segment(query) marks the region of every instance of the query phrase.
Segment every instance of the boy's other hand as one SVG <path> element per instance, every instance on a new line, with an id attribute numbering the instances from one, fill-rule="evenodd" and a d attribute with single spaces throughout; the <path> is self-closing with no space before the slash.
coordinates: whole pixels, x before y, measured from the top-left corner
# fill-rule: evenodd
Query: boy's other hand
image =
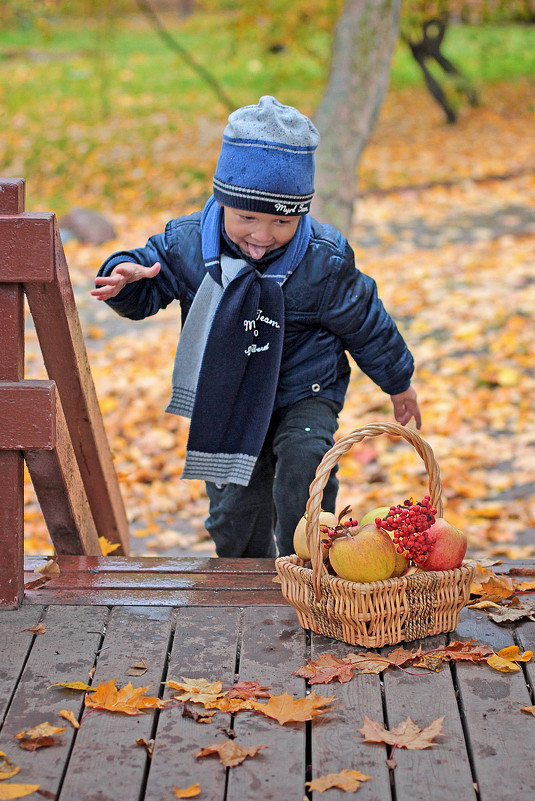
<path id="1" fill-rule="evenodd" d="M 395 395 L 391 395 L 391 399 L 394 407 L 394 414 L 396 421 L 402 425 L 406 425 L 413 416 L 417 429 L 421 429 L 421 413 L 418 405 L 416 391 L 410 386 L 405 392 Z"/>
<path id="2" fill-rule="evenodd" d="M 161 266 L 159 262 L 154 263 L 151 267 L 146 267 L 140 264 L 131 262 L 123 262 L 116 265 L 109 276 L 96 276 L 95 283 L 99 285 L 91 291 L 91 295 L 95 297 L 99 300 L 105 301 L 119 294 L 126 284 L 140 280 L 142 278 L 153 278 L 159 273 Z"/>

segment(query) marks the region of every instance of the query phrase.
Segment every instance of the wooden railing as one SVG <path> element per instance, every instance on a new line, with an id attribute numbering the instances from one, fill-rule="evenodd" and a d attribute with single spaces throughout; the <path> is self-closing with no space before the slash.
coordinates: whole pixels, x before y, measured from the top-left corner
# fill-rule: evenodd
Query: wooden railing
<path id="1" fill-rule="evenodd" d="M 129 535 L 127 520 L 95 390 L 56 218 L 52 213 L 28 213 L 24 212 L 25 186 L 23 179 L 0 179 L 0 607 L 16 607 L 23 598 L 24 521 L 23 466 L 25 460 L 56 554 L 101 554 L 98 537 L 103 536 L 120 547 L 114 553 L 127 555 Z M 49 380 L 24 380 L 24 294 L 32 316 Z"/>

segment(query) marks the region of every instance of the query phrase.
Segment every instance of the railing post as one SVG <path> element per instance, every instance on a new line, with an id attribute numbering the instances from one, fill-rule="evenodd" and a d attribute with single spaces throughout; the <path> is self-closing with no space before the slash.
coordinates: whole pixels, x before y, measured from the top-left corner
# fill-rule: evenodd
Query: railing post
<path id="1" fill-rule="evenodd" d="M 23 454 L 19 451 L 0 451 L 0 554 L 0 607 L 14 608 L 20 604 L 23 594 L 24 520 L 23 497 Z M 24 297 L 21 283 L 0 283 L 0 380 L 19 381 L 24 378 Z M 20 178 L 0 182 L 0 215 L 17 215 L 24 212 L 24 182 Z"/>

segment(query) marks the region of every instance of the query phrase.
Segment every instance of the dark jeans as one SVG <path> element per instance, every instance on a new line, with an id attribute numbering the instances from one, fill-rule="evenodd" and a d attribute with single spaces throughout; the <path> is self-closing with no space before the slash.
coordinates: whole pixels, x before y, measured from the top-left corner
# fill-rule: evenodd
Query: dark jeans
<path id="1" fill-rule="evenodd" d="M 312 397 L 304 399 L 274 415 L 261 452 L 247 488 L 236 484 L 217 485 L 206 481 L 206 488 L 210 503 L 206 527 L 215 543 L 217 555 L 221 557 L 273 557 L 277 555 L 293 554 L 293 534 L 298 521 L 304 513 L 309 494 L 309 486 L 324 455 L 334 443 L 334 435 L 338 427 L 337 417 L 338 405 L 329 400 Z M 334 513 L 338 484 L 335 466 L 323 492 L 322 508 Z"/>

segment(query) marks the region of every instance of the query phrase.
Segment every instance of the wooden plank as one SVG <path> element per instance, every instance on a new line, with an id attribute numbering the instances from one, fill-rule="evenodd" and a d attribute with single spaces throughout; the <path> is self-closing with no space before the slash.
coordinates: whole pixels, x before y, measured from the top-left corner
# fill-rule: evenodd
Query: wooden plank
<path id="1" fill-rule="evenodd" d="M 15 608 L 21 603 L 23 593 L 23 458 L 20 452 L 0 452 L 0 550 L 2 557 L 0 564 L 0 608 Z M 0 380 L 19 381 L 24 377 L 24 300 L 21 286 L 0 283 L 0 340 L 2 344 L 0 351 Z M 20 186 L 9 185 L 3 189 L 1 200 L 14 214 L 22 201 L 20 195 Z M 0 259 L 0 271 L 3 276 L 3 265 Z"/>
<path id="2" fill-rule="evenodd" d="M 112 573 L 103 572 L 78 574 L 71 572 L 52 576 L 46 586 L 46 592 L 56 589 L 75 592 L 81 590 L 104 591 L 122 589 L 126 591 L 137 590 L 158 590 L 162 591 L 189 590 L 208 590 L 221 591 L 266 589 L 281 593 L 279 585 L 273 583 L 271 575 L 262 576 L 245 574 L 205 573 L 159 573 L 138 575 L 134 572 Z"/>
<path id="3" fill-rule="evenodd" d="M 356 672 L 352 680 L 345 683 L 333 682 L 327 685 L 314 685 L 309 688 L 324 696 L 334 695 L 337 708 L 312 727 L 312 779 L 347 769 L 359 770 L 372 778 L 361 785 L 358 791 L 359 801 L 386 801 L 391 798 L 390 778 L 386 760 L 386 752 L 384 746 L 365 744 L 358 730 L 362 727 L 365 715 L 384 725 L 380 677 L 374 674 L 363 674 Z M 364 649 L 312 633 L 311 638 L 311 658 L 316 659 L 325 654 L 333 654 L 341 659 L 349 653 L 355 653 Z M 348 794 L 341 790 L 334 789 L 323 793 L 312 792 L 313 801 L 324 799 L 328 801 L 346 801 Z"/>
<path id="4" fill-rule="evenodd" d="M 13 611 L 3 610 L 0 614 L 0 653 L 2 657 L 0 661 L 0 726 L 20 677 L 34 641 L 35 635 L 26 629 L 36 625 L 39 621 L 44 608 L 36 606 L 37 607 L 26 607 Z"/>
<path id="5" fill-rule="evenodd" d="M 0 262 L 2 266 L 2 280 L 6 282 L 24 283 L 37 281 L 42 282 L 50 282 L 54 280 L 54 236 L 55 216 L 51 213 L 31 213 L 27 212 L 14 216 L 0 216 Z"/>
<path id="6" fill-rule="evenodd" d="M 533 759 L 535 744 L 535 734 L 532 717 L 520 712 L 520 708 L 531 703 L 522 671 L 506 674 L 495 671 L 487 665 L 458 663 L 456 667 L 460 698 L 469 739 L 476 778 L 482 798 L 486 801 L 501 801 L 505 798 L 522 798 L 535 790 L 535 765 Z M 453 639 L 473 639 L 486 644 L 496 651 L 514 643 L 510 627 L 500 627 L 492 622 L 485 613 L 464 608 L 461 613 L 459 624 L 455 632 L 449 636 Z"/>
<path id="7" fill-rule="evenodd" d="M 437 788 L 440 788 L 440 801 L 476 800 L 468 752 L 458 711 L 455 690 L 449 666 L 444 664 L 439 672 L 425 673 L 413 668 L 410 674 L 401 670 L 391 668 L 384 673 L 384 687 L 389 730 L 410 717 L 421 729 L 425 728 L 438 718 L 444 717 L 442 732 L 433 748 L 417 751 L 397 748 L 393 756 L 397 764 L 393 773 L 396 801 L 425 801 L 436 796 Z M 419 645 L 426 651 L 443 647 L 446 641 L 443 635 L 411 643 L 403 643 L 404 647 L 416 650 Z M 380 651 L 387 656 L 392 649 L 388 648 Z M 419 782 L 413 781 L 416 774 Z"/>
<path id="8" fill-rule="evenodd" d="M 92 377 L 69 274 L 57 225 L 54 219 L 53 253 L 52 257 L 55 279 L 52 283 L 25 283 L 25 289 L 48 375 L 57 384 L 67 424 L 98 535 L 120 545 L 120 553 L 128 554 L 129 548 L 129 527 Z"/>
<path id="9" fill-rule="evenodd" d="M 58 715 L 63 708 L 72 711 L 77 718 L 81 715 L 83 708 L 83 695 L 79 692 L 50 687 L 53 683 L 76 680 L 88 681 L 88 672 L 94 664 L 108 616 L 108 610 L 94 607 L 74 608 L 49 608 L 44 619 L 46 632 L 35 637 L 31 652 L 7 715 L 0 737 L 0 749 L 6 753 L 12 762 L 22 767 L 15 780 L 20 783 L 39 784 L 42 790 L 58 793 L 65 764 L 76 733 L 73 727 Z M 57 737 L 54 746 L 30 752 L 20 749 L 15 734 L 46 721 L 52 725 L 66 728 Z M 26 610 L 22 609 L 18 611 L 23 619 Z"/>
<path id="10" fill-rule="evenodd" d="M 205 573 L 209 572 L 226 573 L 237 575 L 246 574 L 268 574 L 276 577 L 275 559 L 270 559 L 198 557 L 144 557 L 132 556 L 126 557 L 113 555 L 109 556 L 75 556 L 61 555 L 57 560 L 62 573 L 73 572 L 129 572 L 144 573 L 171 572 L 184 573 Z M 30 572 L 46 562 L 48 557 L 26 555 L 25 560 L 25 570 Z"/>
<path id="11" fill-rule="evenodd" d="M 48 584 L 36 590 L 25 589 L 24 604 L 83 605 L 132 606 L 236 606 L 269 605 L 278 606 L 289 606 L 280 591 L 274 590 L 235 589 L 221 590 L 169 590 L 163 591 L 158 589 L 144 590 L 94 590 L 82 589 L 77 591 L 47 589 Z"/>
<path id="12" fill-rule="evenodd" d="M 85 716 L 78 732 L 61 791 L 61 801 L 114 801 L 118 798 L 137 799 L 144 781 L 148 758 L 145 748 L 136 744 L 137 739 L 151 740 L 156 710 L 148 710 L 136 716 L 97 710 Z M 123 687 L 130 681 L 134 687 L 149 687 L 148 694 L 157 696 L 167 664 L 168 644 L 173 622 L 173 611 L 168 609 L 123 608 L 112 611 L 93 681 L 93 685 L 116 678 L 116 687 Z M 142 658 L 149 669 L 142 677 L 132 677 L 125 675 L 131 665 Z"/>
<path id="13" fill-rule="evenodd" d="M 211 723 L 202 724 L 182 715 L 181 706 L 163 709 L 159 716 L 155 750 L 150 766 L 145 797 L 146 801 L 167 801 L 174 797 L 172 786 L 186 788 L 195 783 L 199 783 L 201 788 L 200 799 L 208 801 L 223 801 L 225 793 L 226 770 L 215 756 L 196 759 L 195 754 L 212 743 L 225 741 L 226 737 L 220 728 L 227 728 L 231 725 L 230 716 L 219 711 Z M 209 681 L 221 681 L 225 687 L 233 684 L 236 656 L 239 645 L 240 610 L 222 607 L 214 607 L 209 613 L 201 609 L 178 609 L 176 632 L 170 658 L 167 679 L 178 681 L 183 677 L 192 679 L 203 678 Z M 165 697 L 173 697 L 177 692 L 166 688 Z"/>
<path id="14" fill-rule="evenodd" d="M 19 214 L 23 212 L 25 207 L 25 183 L 23 179 L 17 178 L 0 178 L 0 214 L 4 215 Z"/>
<path id="15" fill-rule="evenodd" d="M 248 747 L 259 745 L 269 746 L 254 757 L 242 763 L 239 770 L 230 770 L 228 780 L 227 801 L 260 798 L 264 801 L 280 801 L 284 799 L 302 799 L 304 794 L 306 741 L 307 723 L 290 723 L 283 725 L 258 713 L 245 711 L 237 715 L 234 724 L 235 742 Z M 293 609 L 265 608 L 245 609 L 241 652 L 239 664 L 239 679 L 243 681 L 257 681 L 262 685 L 269 686 L 272 694 L 288 693 L 297 698 L 305 695 L 305 681 L 292 674 L 306 659 L 306 634 L 300 627 Z"/>
<path id="16" fill-rule="evenodd" d="M 0 433 L 0 449 L 13 450 L 38 449 L 53 449 L 57 443 L 56 418 L 57 413 L 56 408 L 59 400 L 56 396 L 54 381 L 21 380 L 15 381 L 1 381 L 0 383 L 0 418 L 2 422 Z"/>

